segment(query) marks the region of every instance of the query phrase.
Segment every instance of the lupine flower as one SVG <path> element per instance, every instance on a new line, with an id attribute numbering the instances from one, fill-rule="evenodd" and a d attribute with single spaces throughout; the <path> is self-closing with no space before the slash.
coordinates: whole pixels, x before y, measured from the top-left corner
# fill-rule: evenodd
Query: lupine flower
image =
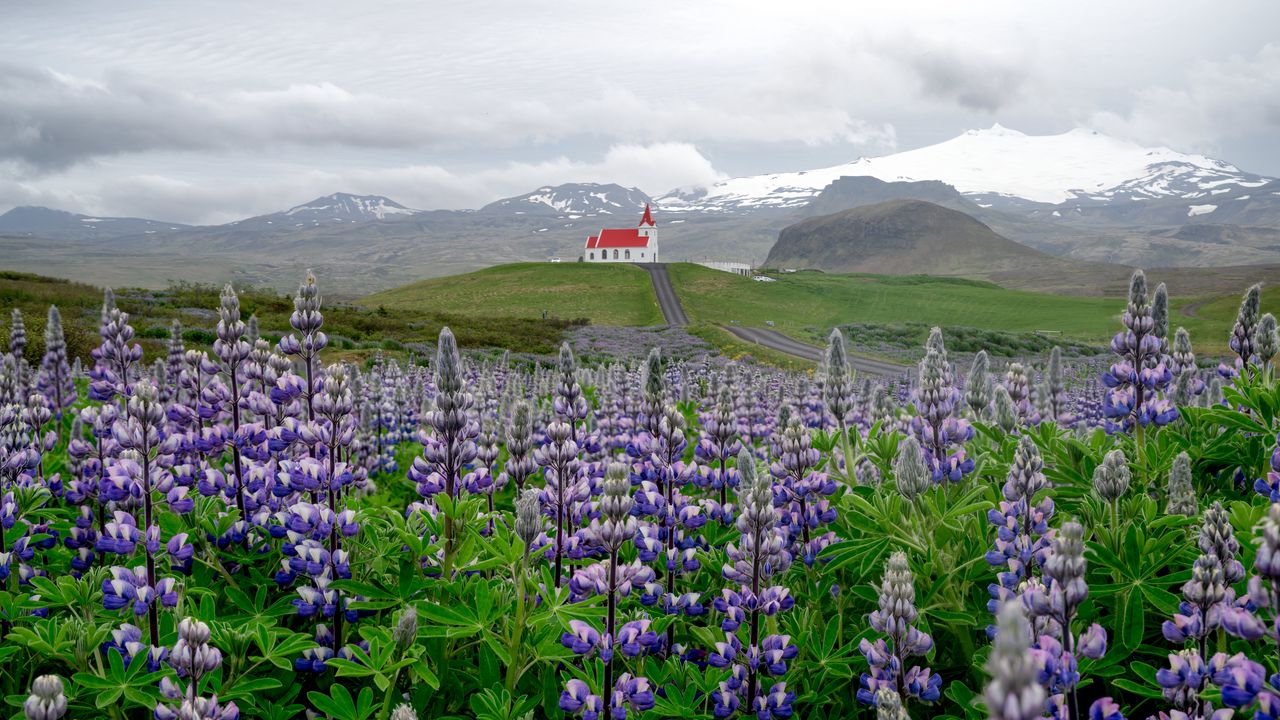
<path id="1" fill-rule="evenodd" d="M 968 421 L 957 415 L 961 393 L 955 386 L 953 371 L 947 356 L 940 328 L 933 328 L 926 346 L 925 356 L 919 364 L 919 380 L 915 392 L 916 416 L 911 419 L 910 430 L 919 440 L 935 483 L 957 482 L 974 469 L 974 461 L 966 456 L 963 446 L 973 435 L 973 430 Z"/>
<path id="2" fill-rule="evenodd" d="M 740 511 L 735 524 L 741 535 L 739 544 L 730 543 L 725 549 L 729 562 L 721 568 L 725 579 L 738 586 L 736 590 L 727 587 L 713 605 L 724 617 L 721 627 L 726 633 L 726 641 L 718 644 L 707 660 L 712 666 L 733 668 L 731 679 L 713 696 L 715 717 L 727 717 L 736 711 L 753 714 L 765 720 L 789 717 L 794 694 L 786 691 L 784 683 L 776 683 L 767 694 L 761 686 L 761 675 L 780 675 L 786 671 L 785 661 L 799 653 L 786 636 L 766 636 L 755 645 L 744 646 L 738 635 L 739 629 L 747 629 L 749 644 L 760 638 L 760 619 L 790 609 L 795 603 L 783 586 L 764 586 L 772 577 L 785 571 L 791 562 L 784 533 L 779 529 L 769 478 L 758 475 L 754 459 L 745 447 L 738 456 Z"/>
<path id="3" fill-rule="evenodd" d="M 1242 370 L 1254 362 L 1256 354 L 1257 325 L 1259 321 L 1261 285 L 1256 284 L 1248 288 L 1242 300 L 1228 345 L 1237 356 L 1234 368 L 1221 363 L 1218 368 L 1219 375 L 1229 378 L 1236 376 Z"/>
<path id="4" fill-rule="evenodd" d="M 221 653 L 209 644 L 210 630 L 205 623 L 186 617 L 178 625 L 178 639 L 168 657 L 168 661 L 185 683 L 185 687 L 167 677 L 160 682 L 161 694 L 173 704 L 162 703 L 156 706 L 154 714 L 156 720 L 185 720 L 196 718 L 203 720 L 236 720 L 240 715 L 235 703 L 219 704 L 215 695 L 208 698 L 198 696 L 200 679 L 220 666 L 222 661 Z"/>
<path id="5" fill-rule="evenodd" d="M 933 702 L 939 699 L 942 679 L 925 668 L 914 666 L 909 670 L 905 670 L 908 657 L 925 655 L 933 646 L 933 639 L 915 626 L 917 615 L 913 577 L 905 553 L 895 552 L 889 557 L 879 589 L 878 609 L 870 614 L 871 628 L 888 637 L 873 643 L 864 638 L 858 646 L 870 666 L 870 672 L 862 674 L 858 700 L 866 704 L 874 704 L 879 688 L 894 689 L 900 698 L 913 697 L 924 702 Z"/>
<path id="6" fill-rule="evenodd" d="M 989 717 L 993 720 L 1039 720 L 1046 715 L 1047 693 L 1037 678 L 1038 671 L 1030 647 L 1031 642 L 1029 623 L 1019 602 L 1006 602 L 1000 606 L 997 615 L 997 630 L 986 667 L 990 678 L 984 692 Z"/>
<path id="7" fill-rule="evenodd" d="M 1219 501 L 1215 501 L 1204 512 L 1202 524 L 1199 531 L 1198 546 L 1203 553 L 1216 555 L 1221 565 L 1225 582 L 1229 585 L 1235 584 L 1245 577 L 1245 569 L 1237 558 L 1240 552 L 1240 546 L 1234 535 L 1234 531 L 1227 512 Z"/>
<path id="8" fill-rule="evenodd" d="M 877 720 L 911 720 L 902 704 L 901 699 L 897 692 L 887 687 L 882 687 L 876 691 L 873 704 L 876 706 Z"/>
<path id="9" fill-rule="evenodd" d="M 1174 460 L 1168 478 L 1166 512 L 1171 515 L 1195 516 L 1198 512 L 1198 504 L 1192 482 L 1190 459 L 1186 452 L 1181 452 Z"/>
<path id="10" fill-rule="evenodd" d="M 1280 348 L 1280 332 L 1278 332 L 1276 318 L 1270 312 L 1262 315 L 1257 324 L 1255 340 L 1257 363 L 1264 366 L 1274 358 Z"/>
<path id="11" fill-rule="evenodd" d="M 899 445 L 893 468 L 896 487 L 900 495 L 909 501 L 913 501 L 931 486 L 930 472 L 918 440 L 912 436 L 908 436 Z"/>
<path id="12" fill-rule="evenodd" d="M 67 703 L 61 678 L 55 675 L 41 675 L 34 680 L 31 687 L 31 693 L 23 703 L 23 712 L 26 720 L 57 720 L 65 714 L 67 709 Z"/>
<path id="13" fill-rule="evenodd" d="M 419 720 L 419 717 L 412 707 L 406 703 L 401 703 L 396 706 L 391 715 L 391 720 Z"/>
<path id="14" fill-rule="evenodd" d="M 998 575 L 998 583 L 989 586 L 990 599 L 988 607 L 994 614 L 1001 604 L 1018 597 L 1022 584 L 1032 578 L 1036 569 L 1042 567 L 1052 542 L 1052 532 L 1049 528 L 1049 521 L 1055 512 L 1052 498 L 1046 495 L 1037 501 L 1037 496 L 1050 485 L 1043 474 L 1043 462 L 1038 448 L 1028 436 L 1021 436 L 1002 492 L 1004 500 L 988 512 L 988 521 L 998 528 L 993 549 L 987 553 L 986 559 L 993 567 L 1002 568 Z"/>
<path id="15" fill-rule="evenodd" d="M 975 356 L 969 374 L 966 379 L 964 400 L 972 415 L 979 420 L 985 420 L 989 418 L 993 397 L 993 384 L 990 375 L 988 353 L 984 350 L 980 350 Z"/>
<path id="16" fill-rule="evenodd" d="M 506 443 L 508 458 L 503 468 L 503 473 L 510 481 L 514 482 L 518 491 L 522 491 L 526 480 L 537 469 L 531 453 L 533 444 L 532 410 L 527 402 L 522 400 L 515 405 L 506 437 Z"/>
<path id="17" fill-rule="evenodd" d="M 1131 480 L 1131 474 L 1126 457 L 1121 449 L 1115 449 L 1106 454 L 1102 463 L 1095 468 L 1092 480 L 1093 489 L 1099 498 L 1109 503 L 1113 503 L 1121 497 L 1128 491 Z"/>
<path id="18" fill-rule="evenodd" d="M 838 328 L 834 328 L 828 339 L 828 345 L 824 360 L 823 387 L 823 399 L 827 410 L 835 421 L 836 425 L 842 432 L 846 430 L 849 415 L 854 408 L 853 378 L 850 372 L 844 338 Z"/>
<path id="19" fill-rule="evenodd" d="M 569 621 L 570 631 L 562 634 L 561 643 L 577 654 L 585 656 L 597 652 L 604 664 L 603 689 L 609 696 L 607 704 L 577 680 L 570 680 L 562 693 L 560 707 L 568 712 L 589 715 L 591 707 L 602 706 L 604 717 L 625 718 L 628 707 L 637 711 L 648 709 L 654 702 L 646 680 L 625 673 L 614 681 L 614 655 L 617 650 L 625 657 L 635 657 L 660 645 L 660 640 L 649 628 L 649 619 L 617 624 L 618 599 L 628 596 L 633 586 L 642 585 L 653 578 L 652 570 L 637 562 L 619 565 L 619 551 L 635 536 L 637 521 L 632 515 L 633 500 L 627 466 L 617 463 L 609 465 L 603 485 L 603 495 L 597 506 L 598 518 L 593 520 L 588 532 L 594 544 L 604 549 L 607 559 L 576 574 L 570 584 L 575 596 L 582 597 L 598 594 L 606 597 L 606 607 L 602 633 L 589 623 L 578 620 Z"/>
<path id="20" fill-rule="evenodd" d="M 1145 273 L 1138 269 L 1132 276 L 1127 309 L 1121 318 L 1125 329 L 1115 335 L 1111 344 L 1112 350 L 1121 359 L 1102 375 L 1103 384 L 1108 388 L 1104 403 L 1104 414 L 1108 419 L 1108 429 L 1113 431 L 1148 425 L 1163 426 L 1178 418 L 1177 409 L 1162 396 L 1174 377 L 1166 363 L 1166 340 L 1157 333 L 1157 323 L 1147 296 Z"/>
<path id="21" fill-rule="evenodd" d="M 1206 387 L 1205 383 L 1199 376 L 1199 371 L 1189 335 L 1185 328 L 1179 327 L 1176 331 L 1171 351 L 1169 367 L 1175 379 L 1173 401 L 1177 404 L 1191 404 L 1194 398 L 1202 394 Z"/>
<path id="22" fill-rule="evenodd" d="M 1019 425 L 1019 410 L 1009 391 L 1005 385 L 996 385 L 993 393 L 992 414 L 997 426 L 1006 433 L 1013 433 Z"/>
<path id="23" fill-rule="evenodd" d="M 1055 346 L 1051 351 L 1045 374 L 1047 416 L 1041 419 L 1051 419 L 1061 426 L 1068 427 L 1074 425 L 1077 419 L 1070 411 L 1068 407 L 1068 398 L 1065 387 L 1062 360 L 1062 352 L 1060 347 Z"/>
<path id="24" fill-rule="evenodd" d="M 57 419 L 56 428 L 61 433 L 63 411 L 77 401 L 77 392 L 68 362 L 66 344 L 60 315 L 57 307 L 50 305 L 45 330 L 45 353 L 42 359 L 36 385 L 38 390 L 53 411 Z"/>
<path id="25" fill-rule="evenodd" d="M 813 448 L 808 430 L 793 421 L 784 431 L 778 445 L 777 458 L 770 466 L 770 473 L 776 479 L 775 502 L 782 511 L 782 520 L 792 541 L 791 553 L 810 567 L 815 563 L 820 552 L 835 540 L 834 532 L 818 532 L 822 527 L 836 521 L 836 512 L 827 498 L 836 492 L 837 485 L 826 473 L 816 470 L 821 454 Z"/>

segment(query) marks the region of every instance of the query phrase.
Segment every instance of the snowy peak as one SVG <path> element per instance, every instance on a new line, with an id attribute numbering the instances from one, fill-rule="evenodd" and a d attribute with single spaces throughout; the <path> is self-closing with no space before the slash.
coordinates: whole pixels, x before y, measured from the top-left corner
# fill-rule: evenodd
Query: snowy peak
<path id="1" fill-rule="evenodd" d="M 889 182 L 934 180 L 946 182 L 967 195 L 991 195 L 1054 204 L 1075 200 L 1107 202 L 1120 199 L 1165 198 L 1195 199 L 1222 187 L 1258 187 L 1270 179 L 1243 172 L 1230 164 L 1201 155 L 1180 153 L 1164 147 L 1150 148 L 1081 127 L 1058 135 L 1032 136 L 996 124 L 987 129 L 971 130 L 944 142 L 891 155 L 869 158 L 822 169 L 729 179 L 702 190 L 683 188 L 658 198 L 659 208 L 669 212 L 709 211 L 732 212 L 802 207 L 837 178 L 848 176 L 870 176 Z"/>
<path id="2" fill-rule="evenodd" d="M 283 214 L 300 222 L 315 221 L 356 222 L 386 219 L 393 216 L 414 214 L 417 212 L 383 196 L 363 196 L 344 193 L 335 193 L 286 210 Z"/>
<path id="3" fill-rule="evenodd" d="M 572 183 L 555 186 L 545 186 L 526 194 L 497 201 L 483 207 L 479 212 L 489 214 L 542 216 L 572 219 L 602 215 L 629 215 L 641 213 L 646 203 L 653 202 L 650 197 L 636 188 L 626 188 L 616 184 Z"/>

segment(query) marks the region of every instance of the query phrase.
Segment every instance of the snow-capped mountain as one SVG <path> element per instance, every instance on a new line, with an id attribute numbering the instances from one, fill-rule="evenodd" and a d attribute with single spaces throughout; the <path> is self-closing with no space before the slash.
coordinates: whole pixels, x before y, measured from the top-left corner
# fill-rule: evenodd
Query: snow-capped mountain
<path id="1" fill-rule="evenodd" d="M 223 227 L 239 229 L 255 228 L 283 230 L 325 225 L 354 224 L 389 219 L 416 214 L 420 211 L 408 208 L 386 197 L 374 195 L 355 195 L 347 193 L 334 193 L 291 208 L 285 211 L 253 217 L 230 223 Z"/>
<path id="2" fill-rule="evenodd" d="M 410 209 L 386 197 L 373 195 L 363 196 L 344 193 L 334 193 L 287 210 L 283 214 L 300 222 L 315 221 L 339 221 L 360 222 L 372 220 L 382 220 L 394 216 L 414 214 L 419 211 Z"/>
<path id="3" fill-rule="evenodd" d="M 971 130 L 945 142 L 908 151 L 815 170 L 733 178 L 705 188 L 681 188 L 656 199 L 660 208 L 667 212 L 734 212 L 802 207 L 828 185 L 842 176 L 872 176 L 888 182 L 940 180 L 971 196 L 1001 197 L 1050 204 L 1078 201 L 1111 202 L 1119 200 L 1173 198 L 1192 200 L 1233 189 L 1260 187 L 1272 180 L 1242 171 L 1233 165 L 1201 155 L 1180 153 L 1166 148 L 1150 148 L 1085 129 L 1076 129 L 1058 135 L 1032 136 L 997 125 L 985 130 Z"/>
<path id="4" fill-rule="evenodd" d="M 109 239 L 131 235 L 150 235 L 179 230 L 188 227 L 182 224 L 138 218 L 102 217 L 74 213 L 37 206 L 20 206 L 0 215 L 0 234 L 74 240 L 86 240 Z"/>
<path id="5" fill-rule="evenodd" d="M 555 186 L 545 186 L 526 194 L 493 202 L 480 209 L 479 213 L 551 216 L 573 219 L 598 215 L 629 215 L 641 212 L 646 203 L 653 201 L 648 195 L 636 188 L 626 188 L 616 184 L 580 183 L 572 183 Z"/>

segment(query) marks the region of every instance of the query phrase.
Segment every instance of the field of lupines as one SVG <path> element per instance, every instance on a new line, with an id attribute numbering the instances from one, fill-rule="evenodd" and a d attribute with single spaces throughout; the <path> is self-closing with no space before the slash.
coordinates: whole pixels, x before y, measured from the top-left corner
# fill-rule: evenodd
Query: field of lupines
<path id="1" fill-rule="evenodd" d="M 326 364 L 323 307 L 314 277 L 300 285 L 289 333 L 273 345 L 257 336 L 230 287 L 223 293 L 212 353 L 185 349 L 177 327 L 166 357 L 145 358 L 127 316 L 107 294 L 91 368 L 69 362 L 55 308 L 50 309 L 40 367 L 26 365 L 21 315 L 15 314 L 0 376 L 0 676 L 14 718 L 483 718 L 851 717 L 904 718 L 1273 718 L 1280 715 L 1280 400 L 1273 360 L 1280 340 L 1255 287 L 1246 292 L 1230 341 L 1235 361 L 1201 369 L 1185 330 L 1170 331 L 1164 286 L 1150 292 L 1137 273 L 1113 341 L 1114 364 L 1098 378 L 1073 373 L 1053 351 L 1040 374 L 1015 362 L 998 368 L 981 352 L 963 374 L 951 365 L 942 332 L 932 332 L 913 382 L 884 385 L 852 377 L 838 331 L 815 375 L 711 361 L 667 360 L 655 349 L 646 361 L 579 367 L 567 345 L 554 365 L 466 360 L 446 329 L 430 363 Z"/>

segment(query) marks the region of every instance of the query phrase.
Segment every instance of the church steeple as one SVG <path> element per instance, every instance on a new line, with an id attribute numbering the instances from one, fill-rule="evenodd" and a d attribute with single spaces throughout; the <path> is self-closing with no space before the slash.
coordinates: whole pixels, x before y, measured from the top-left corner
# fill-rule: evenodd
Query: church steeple
<path id="1" fill-rule="evenodd" d="M 639 225 L 641 227 L 646 225 L 653 227 L 656 225 L 651 215 L 650 207 L 648 203 L 646 203 L 643 215 Z"/>

